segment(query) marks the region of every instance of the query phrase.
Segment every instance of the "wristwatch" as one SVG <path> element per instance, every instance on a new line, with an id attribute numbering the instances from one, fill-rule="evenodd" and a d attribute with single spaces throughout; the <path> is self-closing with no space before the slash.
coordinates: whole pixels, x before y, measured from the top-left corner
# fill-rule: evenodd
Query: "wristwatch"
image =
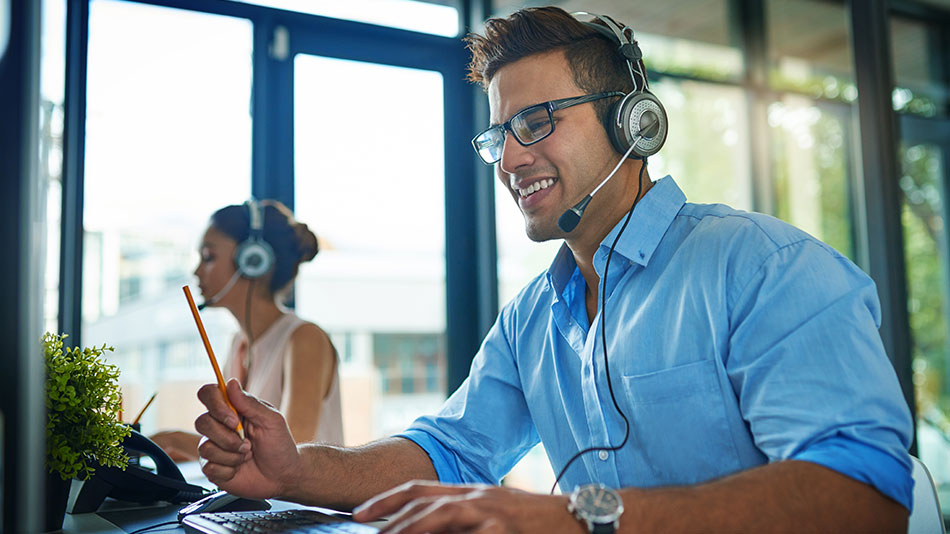
<path id="1" fill-rule="evenodd" d="M 569 499 L 568 511 L 581 522 L 585 524 L 590 534 L 613 534 L 619 526 L 619 519 L 624 510 L 622 501 L 619 494 L 614 490 L 607 487 L 602 484 L 588 484 L 576 488 Z"/>

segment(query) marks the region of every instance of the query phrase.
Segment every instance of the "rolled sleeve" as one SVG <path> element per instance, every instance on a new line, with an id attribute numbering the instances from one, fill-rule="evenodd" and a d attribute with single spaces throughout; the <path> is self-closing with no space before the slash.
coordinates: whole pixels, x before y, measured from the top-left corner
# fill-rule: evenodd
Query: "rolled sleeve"
<path id="1" fill-rule="evenodd" d="M 797 460 L 810 461 L 877 488 L 881 492 L 910 510 L 912 509 L 913 483 L 909 455 L 895 455 L 842 436 L 838 436 L 811 445 L 806 449 L 791 458 Z"/>
<path id="2" fill-rule="evenodd" d="M 440 480 L 447 483 L 482 483 L 497 484 L 539 439 L 525 400 L 518 369 L 503 326 L 511 310 L 506 308 L 487 335 L 473 362 L 469 376 L 435 415 L 419 417 L 400 436 L 411 440 L 424 449 L 432 461 Z"/>
<path id="3" fill-rule="evenodd" d="M 456 456 L 444 445 L 427 432 L 417 428 L 411 428 L 395 436 L 411 440 L 427 453 L 435 469 L 440 482 L 451 484 L 464 482 Z"/>

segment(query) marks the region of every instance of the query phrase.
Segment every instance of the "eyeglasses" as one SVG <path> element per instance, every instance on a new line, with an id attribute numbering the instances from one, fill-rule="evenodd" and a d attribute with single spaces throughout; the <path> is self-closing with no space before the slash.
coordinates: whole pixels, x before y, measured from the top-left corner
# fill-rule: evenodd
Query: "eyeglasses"
<path id="1" fill-rule="evenodd" d="M 486 164 L 494 164 L 500 160 L 503 153 L 506 131 L 511 132 L 519 143 L 523 146 L 529 146 L 542 140 L 553 133 L 555 125 L 552 112 L 593 101 L 616 96 L 623 96 L 624 92 L 613 92 L 605 92 L 555 100 L 530 106 L 521 110 L 504 123 L 490 127 L 477 135 L 472 141 L 474 149 Z"/>

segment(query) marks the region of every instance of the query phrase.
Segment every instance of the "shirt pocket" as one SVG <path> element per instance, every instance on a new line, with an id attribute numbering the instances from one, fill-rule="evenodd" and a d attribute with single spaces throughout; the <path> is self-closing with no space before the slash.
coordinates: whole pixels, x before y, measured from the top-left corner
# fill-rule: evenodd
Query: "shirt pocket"
<path id="1" fill-rule="evenodd" d="M 639 375 L 622 376 L 622 381 L 631 409 L 631 441 L 636 457 L 635 464 L 641 467 L 634 470 L 632 484 L 640 486 L 679 485 L 702 482 L 738 471 L 741 466 L 728 423 L 715 361 L 710 359 Z"/>

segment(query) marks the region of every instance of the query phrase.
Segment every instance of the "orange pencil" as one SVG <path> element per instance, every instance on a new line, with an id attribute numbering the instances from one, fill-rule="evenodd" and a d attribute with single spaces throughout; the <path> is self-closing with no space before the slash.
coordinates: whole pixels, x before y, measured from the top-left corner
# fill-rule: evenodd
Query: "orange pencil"
<path id="1" fill-rule="evenodd" d="M 227 394 L 225 382 L 214 354 L 210 343 L 202 322 L 197 308 L 188 286 L 186 285 L 183 290 L 193 315 L 201 337 L 215 373 L 218 385 L 228 406 L 238 415 L 230 401 Z M 243 427 L 239 418 L 237 427 L 237 431 L 243 441 L 245 436 Z"/>

